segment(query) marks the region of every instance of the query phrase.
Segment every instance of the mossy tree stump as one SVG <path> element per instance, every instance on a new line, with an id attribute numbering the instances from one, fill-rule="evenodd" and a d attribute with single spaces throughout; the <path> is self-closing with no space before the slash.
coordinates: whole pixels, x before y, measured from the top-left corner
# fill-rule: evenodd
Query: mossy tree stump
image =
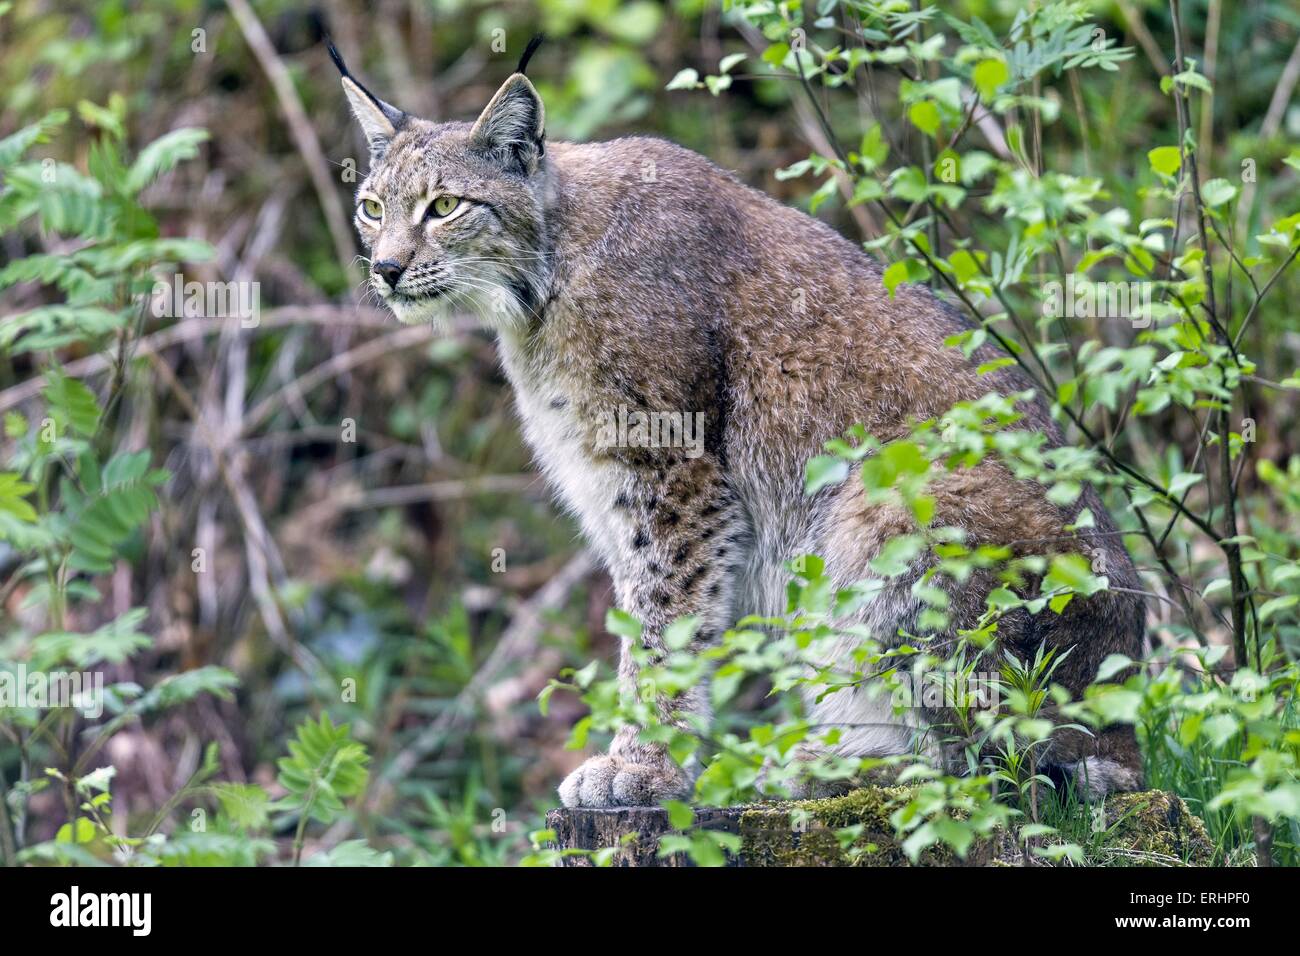
<path id="1" fill-rule="evenodd" d="M 838 798 L 695 810 L 695 828 L 720 830 L 739 836 L 742 850 L 728 859 L 728 865 L 752 867 L 795 866 L 990 866 L 1025 865 L 1025 854 L 1008 833 L 1000 832 L 973 844 L 963 861 L 945 847 L 926 850 L 914 865 L 904 853 L 889 821 L 891 811 L 909 796 L 906 787 L 864 788 Z M 1098 846 L 1089 846 L 1086 863 L 1129 865 L 1210 865 L 1213 849 L 1203 824 L 1177 796 L 1159 791 L 1112 795 L 1105 803 L 1105 835 Z M 667 812 L 658 808 L 615 808 L 611 809 L 556 809 L 547 814 L 547 827 L 555 832 L 557 849 L 595 851 L 617 846 L 612 865 L 634 867 L 691 866 L 683 852 L 659 857 L 660 838 L 681 832 L 672 826 Z M 592 865 L 586 854 L 565 856 L 564 866 Z M 861 831 L 842 839 L 842 830 L 861 827 Z"/>

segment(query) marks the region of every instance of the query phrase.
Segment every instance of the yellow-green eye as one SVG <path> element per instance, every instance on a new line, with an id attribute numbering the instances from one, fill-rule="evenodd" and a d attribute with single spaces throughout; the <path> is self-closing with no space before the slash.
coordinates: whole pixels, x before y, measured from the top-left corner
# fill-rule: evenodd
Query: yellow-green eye
<path id="1" fill-rule="evenodd" d="M 360 205 L 360 211 L 363 218 L 375 221 L 380 221 L 382 217 L 383 211 L 382 205 L 379 201 L 372 199 L 364 199 Z"/>
<path id="2" fill-rule="evenodd" d="M 446 196 L 441 196 L 434 200 L 432 207 L 433 213 L 438 217 L 445 217 L 451 214 L 459 205 L 460 199 L 456 197 Z"/>

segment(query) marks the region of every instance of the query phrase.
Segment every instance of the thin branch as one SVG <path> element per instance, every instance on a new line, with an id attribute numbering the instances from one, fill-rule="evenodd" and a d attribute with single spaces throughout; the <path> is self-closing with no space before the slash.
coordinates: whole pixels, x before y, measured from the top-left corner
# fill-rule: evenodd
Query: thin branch
<path id="1" fill-rule="evenodd" d="M 389 313 L 379 310 L 347 306 L 317 305 L 313 306 L 289 306 L 270 310 L 262 316 L 258 328 L 263 329 L 286 327 L 301 324 L 313 324 L 331 326 L 346 325 L 364 328 L 392 328 L 393 320 Z M 137 340 L 136 349 L 139 355 L 146 356 L 184 342 L 220 333 L 228 322 L 236 320 L 225 318 L 190 317 Z M 47 383 L 42 375 L 37 375 L 0 392 L 0 413 L 36 397 Z M 111 369 L 115 362 L 108 353 L 99 353 L 66 363 L 60 370 L 69 377 L 85 378 Z"/>
<path id="2" fill-rule="evenodd" d="M 322 362 L 267 397 L 251 409 L 245 418 L 239 437 L 248 436 L 270 417 L 292 394 L 306 393 L 345 372 L 391 353 L 432 341 L 443 334 L 438 327 L 432 325 L 403 326 L 396 331 L 367 341 L 345 352 L 339 353 Z M 470 327 L 478 327 L 477 321 Z"/>
<path id="3" fill-rule="evenodd" d="M 250 586 L 269 636 L 306 674 L 318 673 L 322 667 L 313 654 L 292 638 L 288 631 L 269 576 L 266 550 L 274 545 L 246 482 L 232 474 L 223 445 L 211 434 L 193 398 L 176 377 L 170 366 L 155 353 L 150 353 L 149 357 L 154 369 L 174 394 L 194 423 L 196 430 L 212 456 L 244 527 Z"/>
<path id="4" fill-rule="evenodd" d="M 287 69 L 277 53 L 259 18 L 247 0 L 225 0 L 251 50 L 269 79 L 296 146 L 305 163 L 322 208 L 339 263 L 347 275 L 354 260 L 354 247 L 347 217 L 329 169 L 329 163 Z"/>

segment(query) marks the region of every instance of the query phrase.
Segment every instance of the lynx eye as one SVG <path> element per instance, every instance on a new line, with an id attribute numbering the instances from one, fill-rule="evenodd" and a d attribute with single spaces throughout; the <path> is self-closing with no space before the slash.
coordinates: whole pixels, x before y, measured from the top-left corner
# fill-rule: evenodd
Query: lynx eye
<path id="1" fill-rule="evenodd" d="M 442 218 L 447 216 L 457 209 L 461 201 L 458 197 L 442 196 L 434 200 L 430 208 L 433 214 L 437 217 Z"/>
<path id="2" fill-rule="evenodd" d="M 380 222 L 383 214 L 383 208 L 381 203 L 377 199 L 363 199 L 358 208 L 359 212 L 362 219 L 374 222 Z"/>

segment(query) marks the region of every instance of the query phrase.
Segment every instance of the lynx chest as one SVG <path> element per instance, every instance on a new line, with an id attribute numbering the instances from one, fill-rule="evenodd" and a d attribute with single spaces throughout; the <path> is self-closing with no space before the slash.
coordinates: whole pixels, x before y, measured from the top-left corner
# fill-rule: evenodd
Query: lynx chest
<path id="1" fill-rule="evenodd" d="M 607 564 L 611 562 L 626 531 L 625 521 L 614 506 L 614 500 L 632 478 L 625 470 L 607 458 L 593 456 L 591 440 L 596 423 L 584 420 L 580 411 L 587 404 L 579 400 L 582 384 L 568 380 L 549 362 L 527 354 L 520 341 L 509 333 L 502 333 L 500 344 L 504 367 L 512 387 L 525 439 L 546 479 L 567 510 L 577 518 L 588 541 Z"/>

